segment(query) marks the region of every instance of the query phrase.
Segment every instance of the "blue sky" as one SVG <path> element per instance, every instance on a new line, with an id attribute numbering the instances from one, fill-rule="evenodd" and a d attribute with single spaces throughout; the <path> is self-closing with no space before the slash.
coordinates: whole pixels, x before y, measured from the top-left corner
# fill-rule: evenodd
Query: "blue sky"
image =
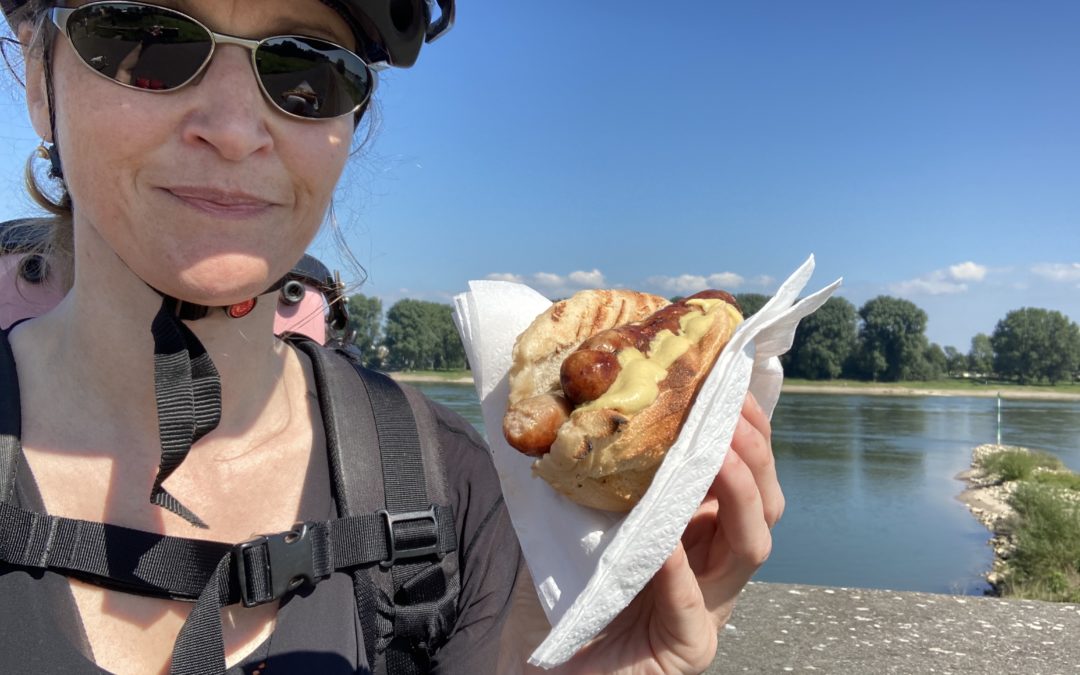
<path id="1" fill-rule="evenodd" d="M 843 275 L 842 294 L 857 305 L 881 293 L 908 298 L 929 313 L 929 339 L 967 351 L 972 334 L 991 331 L 1007 311 L 1025 306 L 1047 307 L 1080 321 L 1080 8 L 1080 3 L 961 0 L 894 3 L 777 1 L 681 3 L 550 0 L 540 3 L 464 0 L 455 30 L 425 50 L 415 68 L 383 75 L 378 93 L 382 121 L 374 140 L 353 159 L 335 201 L 335 213 L 369 278 L 361 292 L 382 297 L 387 306 L 403 296 L 448 302 L 472 278 L 517 278 L 553 296 L 600 284 L 680 295 L 711 283 L 738 292 L 769 292 L 811 252 L 818 258 L 817 287 Z M 36 143 L 16 84 L 0 95 L 0 211 L 13 216 L 31 212 L 20 186 L 22 164 Z M 324 238 L 314 251 L 332 265 L 342 265 Z"/>

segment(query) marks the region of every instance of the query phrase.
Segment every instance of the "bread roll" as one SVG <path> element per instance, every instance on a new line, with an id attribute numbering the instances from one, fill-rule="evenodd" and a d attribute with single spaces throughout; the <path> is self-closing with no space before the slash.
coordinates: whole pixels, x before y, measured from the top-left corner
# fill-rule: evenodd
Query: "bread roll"
<path id="1" fill-rule="evenodd" d="M 547 453 L 535 443 L 526 453 L 541 457 L 533 464 L 533 472 L 576 503 L 599 509 L 620 512 L 629 510 L 642 498 L 667 450 L 674 443 L 702 382 L 743 317 L 731 295 L 718 291 L 708 291 L 671 305 L 661 297 L 629 291 L 586 291 L 555 304 L 536 319 L 515 344 L 510 379 L 510 403 L 503 427 L 511 444 L 525 430 L 536 431 L 521 411 L 535 409 L 544 396 L 566 408 L 559 372 L 563 361 L 578 348 L 614 351 L 623 369 L 602 397 L 579 404 L 569 415 L 539 415 L 531 411 L 532 418 L 544 417 L 550 427 L 543 430 L 551 444 Z"/>

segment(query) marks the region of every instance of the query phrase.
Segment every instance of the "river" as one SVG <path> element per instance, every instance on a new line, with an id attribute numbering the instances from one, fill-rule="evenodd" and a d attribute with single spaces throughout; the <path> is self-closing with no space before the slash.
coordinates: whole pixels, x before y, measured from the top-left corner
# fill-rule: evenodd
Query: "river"
<path id="1" fill-rule="evenodd" d="M 996 399 L 959 397 L 901 397 L 788 393 L 782 396 L 773 419 L 774 445 L 780 479 L 788 500 L 785 515 L 774 531 L 774 551 L 755 579 L 769 581 L 951 593 L 981 594 L 988 588 L 980 576 L 990 568 L 992 557 L 987 532 L 955 498 L 964 487 L 954 476 L 968 467 L 973 446 L 995 441 L 997 425 Z M 1080 402 L 1012 401 L 1002 402 L 1002 442 L 1052 451 L 1073 470 L 1080 471 Z M 424 384 L 420 388 L 482 428 L 479 408 L 472 385 Z"/>

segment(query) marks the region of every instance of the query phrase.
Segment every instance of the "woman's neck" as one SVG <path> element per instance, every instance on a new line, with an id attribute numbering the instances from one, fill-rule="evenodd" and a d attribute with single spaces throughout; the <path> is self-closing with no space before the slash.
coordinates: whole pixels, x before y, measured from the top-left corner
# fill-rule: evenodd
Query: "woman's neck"
<path id="1" fill-rule="evenodd" d="M 123 422 L 140 436 L 158 436 L 154 385 L 154 343 L 150 326 L 162 303 L 162 297 L 133 274 L 111 251 L 96 251 L 93 264 L 76 264 L 75 284 L 63 301 L 49 314 L 17 328 L 13 338 L 17 354 L 29 352 L 31 362 L 36 362 L 44 369 L 38 374 L 52 380 L 42 383 L 63 400 L 55 400 L 84 424 L 88 420 Z M 272 296 L 264 296 L 252 312 L 241 319 L 231 319 L 223 311 L 213 310 L 203 319 L 185 323 L 202 343 L 220 374 L 222 385 L 222 415 L 218 433 L 242 436 L 275 402 L 274 395 L 282 383 L 287 348 L 272 334 L 275 305 Z"/>

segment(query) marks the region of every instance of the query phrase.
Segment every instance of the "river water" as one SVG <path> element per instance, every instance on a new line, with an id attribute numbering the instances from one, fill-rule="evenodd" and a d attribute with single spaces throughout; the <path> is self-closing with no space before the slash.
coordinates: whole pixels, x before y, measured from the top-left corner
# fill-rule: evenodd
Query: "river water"
<path id="1" fill-rule="evenodd" d="M 954 476 L 969 467 L 973 447 L 996 440 L 997 400 L 965 397 L 897 397 L 846 395 L 784 394 L 773 417 L 774 450 L 787 504 L 785 515 L 774 531 L 774 552 L 755 578 L 768 581 L 952 593 L 982 594 L 987 588 L 981 577 L 993 561 L 986 531 L 955 498 L 964 487 Z M 1046 450 L 1057 455 L 1072 469 L 1080 472 L 1080 402 L 1003 401 L 1001 415 L 1002 442 Z M 431 397 L 451 407 L 482 429 L 479 406 L 472 385 L 420 385 Z"/>

